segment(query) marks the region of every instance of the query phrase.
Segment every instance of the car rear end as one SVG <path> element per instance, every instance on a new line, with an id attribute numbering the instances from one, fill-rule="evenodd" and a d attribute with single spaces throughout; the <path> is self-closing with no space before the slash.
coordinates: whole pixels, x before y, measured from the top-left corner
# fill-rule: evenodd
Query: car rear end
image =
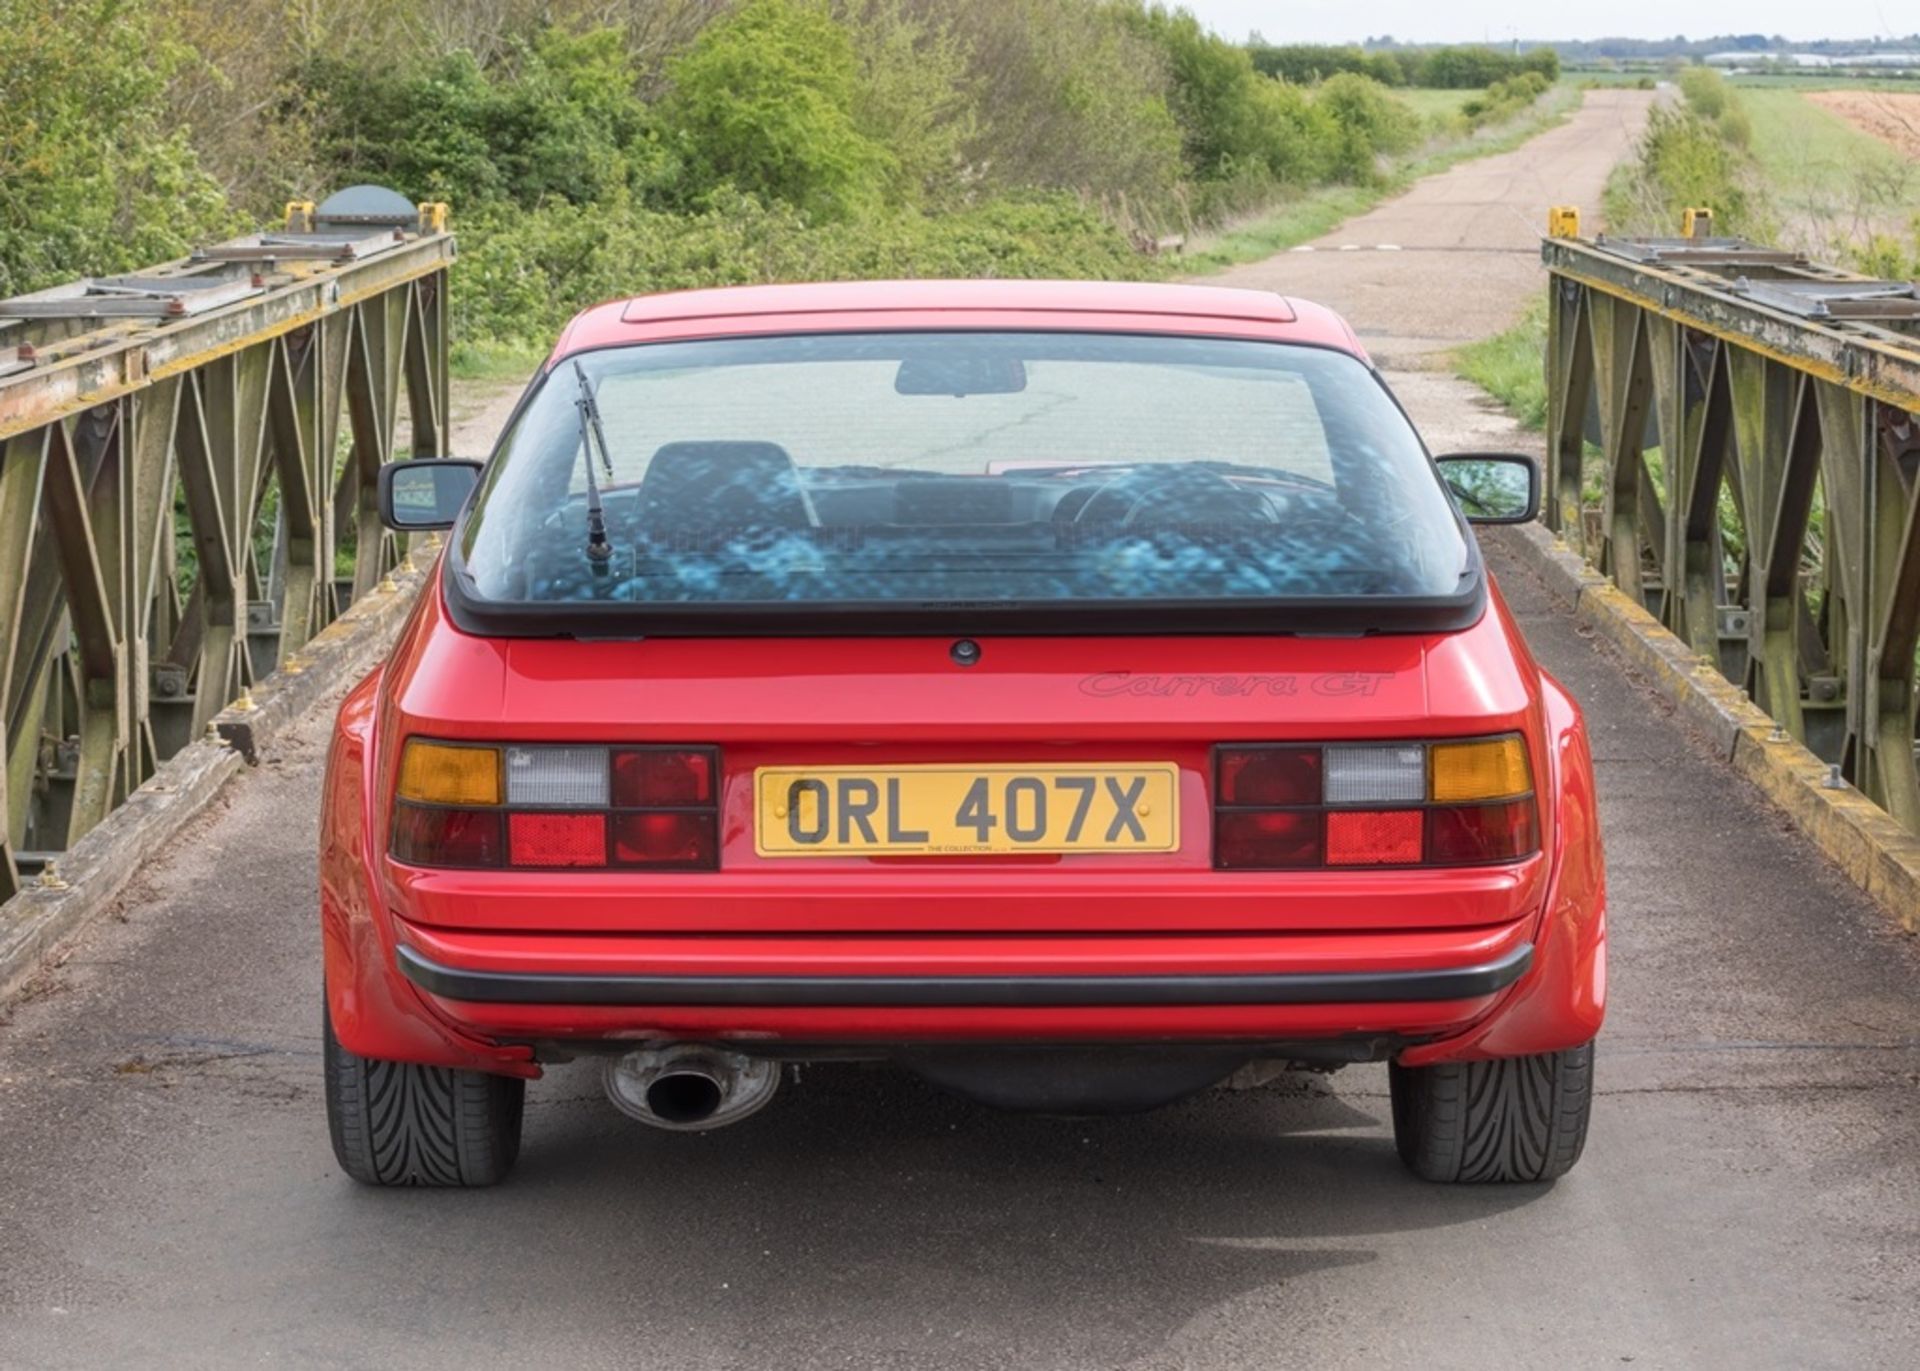
<path id="1" fill-rule="evenodd" d="M 1068 1110 L 1146 1107 L 1211 1083 L 1250 1063 L 1396 1062 L 1396 1099 L 1430 1115 L 1435 1074 L 1585 1049 L 1598 1027 L 1604 993 L 1601 881 L 1584 742 L 1571 701 L 1540 675 L 1465 541 L 1461 586 L 1359 606 L 1319 593 L 1287 609 L 1230 588 L 1246 576 L 1226 558 L 1294 535 L 1263 511 L 1249 533 L 1243 495 L 1304 522 L 1326 500 L 1315 477 L 1208 466 L 1203 480 L 1134 463 L 1101 472 L 1080 449 L 911 474 L 861 462 L 798 470 L 808 512 L 774 537 L 772 504 L 750 510 L 751 547 L 684 527 L 647 534 L 648 484 L 670 456 L 707 462 L 716 443 L 658 444 L 623 516 L 621 465 L 599 454 L 589 425 L 579 441 L 599 485 L 566 498 L 603 505 L 615 541 L 639 544 L 624 580 L 597 580 L 587 551 L 566 589 L 529 616 L 457 565 L 486 551 L 472 527 L 384 670 L 347 703 L 330 773 L 324 884 L 331 1036 L 346 1056 L 505 1077 L 578 1053 L 603 1053 L 614 1102 L 660 1127 L 710 1127 L 763 1105 L 786 1061 L 880 1057 L 1001 1105 Z M 928 600 L 918 579 L 999 561 L 1016 582 L 1037 560 L 1010 503 L 1047 507 L 1046 583 L 1067 585 L 1115 548 L 1196 597 L 996 603 L 970 578 L 962 601 Z M 898 395 L 964 407 L 967 395 L 1019 395 L 1105 351 L 1018 342 L 994 352 L 886 356 Z M 863 577 L 860 596 L 744 603 L 726 577 L 764 589 L 770 563 L 791 583 Z M 1473 1179 L 1470 1150 L 1409 1119 L 1417 1171 Z M 1083 487 L 1119 512 L 1060 526 Z M 726 453 L 767 489 L 760 453 Z M 870 593 L 889 576 L 914 586 L 896 601 Z M 857 522 L 883 489 L 891 522 Z"/>

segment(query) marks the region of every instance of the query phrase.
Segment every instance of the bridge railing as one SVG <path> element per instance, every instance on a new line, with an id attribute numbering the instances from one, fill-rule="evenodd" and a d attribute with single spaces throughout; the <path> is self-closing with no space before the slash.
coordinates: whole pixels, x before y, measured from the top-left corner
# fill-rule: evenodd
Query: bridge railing
<path id="1" fill-rule="evenodd" d="M 1712 236 L 1704 217 L 1679 238 L 1577 238 L 1563 219 L 1542 246 L 1550 273 L 1547 521 L 1561 536 L 1836 771 L 1910 829 L 1920 833 L 1920 773 L 1916 769 L 1916 652 L 1920 629 L 1920 294 L 1911 282 L 1875 280 L 1742 240 Z"/>
<path id="2" fill-rule="evenodd" d="M 6 780 L 0 788 L 0 899 L 91 829 L 253 683 L 289 662 L 311 637 L 383 578 L 399 551 L 377 519 L 376 469 L 398 455 L 444 456 L 447 439 L 447 271 L 456 249 L 443 205 L 413 205 L 394 193 L 361 186 L 319 205 L 291 205 L 285 231 L 250 235 L 129 276 L 89 279 L 0 302 L 0 683 Z"/>

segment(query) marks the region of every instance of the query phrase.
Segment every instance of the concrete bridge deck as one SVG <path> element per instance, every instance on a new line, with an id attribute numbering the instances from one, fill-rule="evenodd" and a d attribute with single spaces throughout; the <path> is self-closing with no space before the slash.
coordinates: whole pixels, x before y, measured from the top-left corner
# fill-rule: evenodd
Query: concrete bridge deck
<path id="1" fill-rule="evenodd" d="M 0 1367 L 203 1366 L 275 1361 L 325 1366 L 983 1367 L 1561 1366 L 1906 1368 L 1920 1334 L 1920 954 L 1716 757 L 1491 538 L 1495 569 L 1539 656 L 1584 702 L 1592 729 L 1611 864 L 1614 991 L 1589 1152 L 1573 1176 L 1548 1189 L 1436 1189 L 1408 1178 L 1393 1156 L 1382 1067 L 1255 1092 L 1209 1095 L 1149 1116 L 1091 1122 L 1009 1117 L 956 1102 L 906 1077 L 864 1068 L 815 1069 L 755 1121 L 709 1136 L 640 1130 L 606 1105 L 591 1066 L 561 1067 L 530 1092 L 526 1150 L 513 1182 L 492 1193 L 373 1193 L 334 1170 L 319 1097 L 319 946 L 313 910 L 316 798 L 327 720 L 310 718 L 234 784 L 176 855 L 142 872 L 117 919 L 100 924 L 0 1025 Z M 1510 426 L 1445 377 L 1424 372 L 1395 378 L 1436 446 L 1517 442 Z"/>

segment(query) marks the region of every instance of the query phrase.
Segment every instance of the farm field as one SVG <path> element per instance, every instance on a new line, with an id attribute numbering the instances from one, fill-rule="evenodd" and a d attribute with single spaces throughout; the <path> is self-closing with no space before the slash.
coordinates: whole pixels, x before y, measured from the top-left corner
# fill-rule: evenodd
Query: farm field
<path id="1" fill-rule="evenodd" d="M 1909 161 L 1920 161 L 1920 91 L 1860 90 L 1828 90 L 1809 93 L 1806 98 L 1812 103 L 1840 117 L 1853 126 L 1888 144 Z"/>
<path id="2" fill-rule="evenodd" d="M 1778 85 L 1739 86 L 1739 95 L 1752 120 L 1752 150 L 1774 200 L 1784 241 L 1833 257 L 1843 245 L 1862 243 L 1875 233 L 1902 235 L 1906 230 L 1920 190 L 1920 161 L 1855 124 L 1865 111 L 1896 100 L 1920 107 L 1920 95 L 1871 92 L 1858 87 L 1805 90 Z"/>

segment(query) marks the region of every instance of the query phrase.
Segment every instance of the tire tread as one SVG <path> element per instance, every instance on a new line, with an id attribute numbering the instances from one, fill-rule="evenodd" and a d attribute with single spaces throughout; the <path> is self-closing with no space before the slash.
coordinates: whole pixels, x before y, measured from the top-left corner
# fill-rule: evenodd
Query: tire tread
<path id="1" fill-rule="evenodd" d="M 1530 1056 L 1410 1068 L 1394 1064 L 1390 1069 L 1396 1145 L 1405 1164 L 1423 1178 L 1440 1182 L 1475 1183 L 1539 1182 L 1559 1178 L 1572 1168 L 1583 1151 L 1591 1111 L 1593 1043 L 1564 1051 Z"/>
<path id="2" fill-rule="evenodd" d="M 464 1187 L 493 1185 L 504 1179 L 518 1158 L 524 1103 L 524 1080 L 481 1072 L 364 1058 L 343 1048 L 335 1038 L 329 1017 L 324 1023 L 323 1049 L 330 1137 L 338 1165 L 356 1181 L 374 1186 Z"/>

